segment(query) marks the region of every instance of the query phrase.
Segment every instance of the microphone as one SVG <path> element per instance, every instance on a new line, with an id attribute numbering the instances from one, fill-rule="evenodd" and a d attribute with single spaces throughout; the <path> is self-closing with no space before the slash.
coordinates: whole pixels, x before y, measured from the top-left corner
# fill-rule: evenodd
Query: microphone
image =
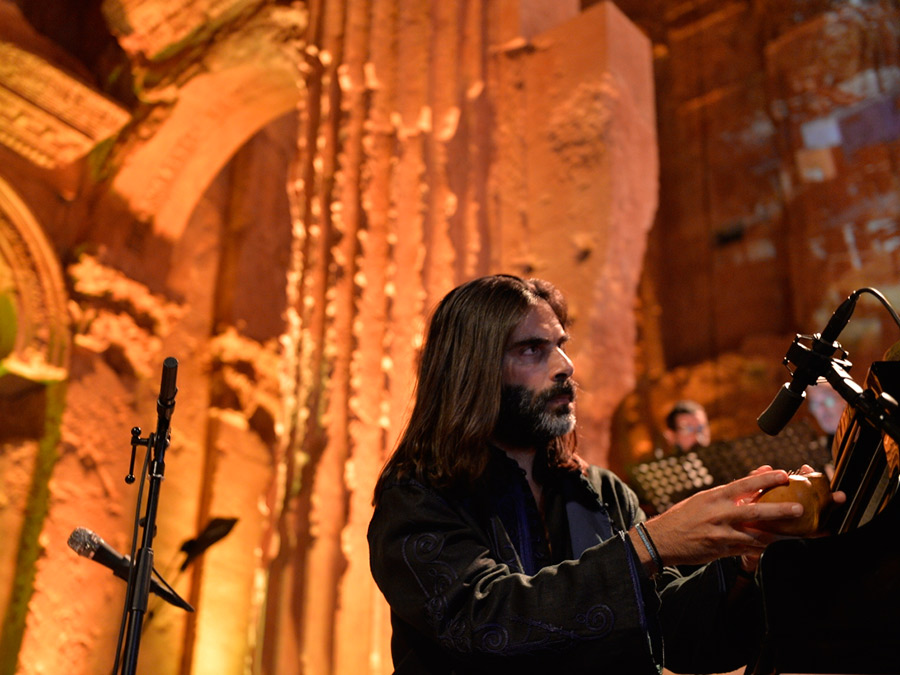
<path id="1" fill-rule="evenodd" d="M 79 555 L 91 559 L 112 571 L 115 577 L 128 581 L 131 564 L 130 557 L 120 554 L 95 533 L 88 529 L 79 526 L 70 534 L 67 545 Z M 155 579 L 151 578 L 150 585 L 150 591 L 169 603 L 175 606 L 190 612 L 194 611 L 193 607 L 174 592 L 167 589 Z"/>
<path id="2" fill-rule="evenodd" d="M 812 358 L 804 364 L 798 366 L 794 372 L 791 381 L 784 384 L 768 407 L 757 419 L 760 429 L 771 436 L 777 435 L 792 418 L 806 397 L 806 387 L 815 384 L 821 373 L 811 365 Z M 818 357 L 830 358 L 840 346 L 836 343 L 836 339 L 849 321 L 859 296 L 859 291 L 854 291 L 833 313 L 822 333 L 812 336 L 812 353 Z"/>
<path id="3" fill-rule="evenodd" d="M 167 420 L 171 418 L 172 408 L 174 408 L 175 401 L 174 400 L 177 392 L 176 381 L 178 362 L 175 358 L 170 356 L 164 360 L 160 387 L 160 392 L 157 405 L 158 411 L 161 416 L 165 416 Z"/>
<path id="4" fill-rule="evenodd" d="M 157 401 L 157 424 L 155 446 L 153 447 L 161 458 L 169 443 L 169 433 L 171 419 L 175 405 L 175 397 L 177 392 L 176 381 L 178 362 L 175 358 L 170 356 L 165 359 L 163 365 L 159 397 Z"/>

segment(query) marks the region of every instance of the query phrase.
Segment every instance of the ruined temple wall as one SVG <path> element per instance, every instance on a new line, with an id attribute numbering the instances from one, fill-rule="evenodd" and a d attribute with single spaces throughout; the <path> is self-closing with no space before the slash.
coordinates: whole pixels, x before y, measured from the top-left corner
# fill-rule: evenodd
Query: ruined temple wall
<path id="1" fill-rule="evenodd" d="M 3 667 L 22 673 L 106 671 L 113 656 L 124 585 L 64 547 L 75 526 L 93 528 L 120 551 L 128 551 L 136 491 L 124 483 L 131 426 L 154 430 L 160 366 L 166 355 L 179 359 L 177 398 L 154 545 L 157 566 L 198 612 L 189 615 L 154 601 L 141 648 L 140 669 L 156 673 L 306 672 L 390 672 L 386 607 L 369 577 L 365 539 L 373 482 L 407 415 L 421 330 L 434 303 L 452 286 L 476 275 L 500 271 L 548 277 L 569 294 L 575 318 L 573 348 L 584 389 L 581 431 L 586 455 L 603 462 L 610 409 L 631 384 L 632 302 L 655 203 L 656 166 L 649 45 L 611 4 L 580 13 L 576 2 L 314 2 L 285 5 L 263 2 L 167 3 L 134 1 L 104 3 L 103 23 L 121 51 L 108 59 L 129 70 L 135 97 L 117 97 L 96 62 L 72 74 L 40 38 L 18 48 L 41 57 L 17 70 L 19 100 L 35 104 L 33 71 L 63 82 L 82 108 L 104 116 L 72 138 L 64 106 L 40 113 L 51 132 L 21 138 L 34 152 L 6 143 L 0 173 L 23 202 L 58 274 L 55 319 L 65 327 L 67 352 L 44 379 L 60 386 L 35 404 L 37 425 L 0 455 L 14 484 L 0 517 L 22 536 L 2 552 L 3 576 L 26 605 L 5 604 Z M 238 518 L 233 529 L 190 562 L 179 549 L 215 518 Z"/>
<path id="2" fill-rule="evenodd" d="M 626 415 L 632 436 L 617 445 L 616 454 L 641 455 L 661 443 L 662 420 L 671 403 L 685 396 L 702 401 L 710 411 L 714 438 L 727 439 L 759 432 L 755 420 L 789 375 L 780 363 L 795 334 L 821 332 L 834 309 L 854 290 L 864 286 L 878 287 L 897 306 L 897 251 L 897 13 L 895 3 L 778 2 L 767 0 L 704 1 L 690 4 L 621 1 L 616 3 L 651 36 L 654 45 L 661 166 L 660 207 L 651 236 L 640 309 L 639 384 Z M 860 381 L 872 360 L 879 359 L 898 336 L 892 319 L 874 298 L 863 295 L 842 337 Z M 797 416 L 815 424 L 804 405 Z"/>

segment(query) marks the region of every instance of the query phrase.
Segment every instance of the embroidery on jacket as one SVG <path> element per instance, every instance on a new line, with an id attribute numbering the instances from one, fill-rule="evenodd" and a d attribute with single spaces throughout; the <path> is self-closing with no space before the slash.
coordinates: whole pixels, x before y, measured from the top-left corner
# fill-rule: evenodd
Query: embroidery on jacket
<path id="1" fill-rule="evenodd" d="M 607 605 L 599 604 L 574 615 L 574 622 L 590 631 L 589 635 L 547 622 L 515 616 L 509 617 L 508 626 L 497 622 L 471 625 L 463 617 L 449 617 L 447 592 L 459 578 L 454 569 L 439 559 L 444 545 L 444 538 L 431 533 L 405 537 L 403 544 L 404 561 L 414 576 L 425 597 L 424 610 L 427 619 L 441 643 L 450 650 L 466 652 L 477 651 L 496 654 L 520 654 L 539 649 L 562 650 L 579 641 L 602 638 L 612 630 L 614 619 L 612 610 Z M 525 627 L 523 631 L 515 631 L 512 638 L 510 631 L 511 626 Z"/>

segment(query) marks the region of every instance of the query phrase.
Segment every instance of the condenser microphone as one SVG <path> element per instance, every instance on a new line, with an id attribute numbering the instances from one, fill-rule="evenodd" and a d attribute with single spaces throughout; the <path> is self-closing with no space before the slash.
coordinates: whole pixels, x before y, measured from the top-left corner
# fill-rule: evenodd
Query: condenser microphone
<path id="1" fill-rule="evenodd" d="M 68 546 L 79 555 L 91 559 L 112 571 L 115 576 L 124 580 L 128 581 L 131 564 L 130 557 L 119 553 L 94 532 L 82 527 L 77 527 L 68 538 Z M 194 611 L 193 607 L 174 592 L 167 589 L 155 579 L 151 578 L 150 583 L 150 591 L 171 604 L 175 606 L 190 612 Z"/>
<path id="2" fill-rule="evenodd" d="M 768 407 L 757 419 L 758 424 L 762 431 L 770 435 L 777 435 L 791 419 L 805 399 L 807 386 L 815 385 L 821 373 L 809 366 L 800 366 L 794 371 L 791 381 L 784 384 Z M 822 357 L 829 357 L 841 346 L 836 343 L 837 338 L 849 321 L 854 310 L 860 291 L 855 291 L 837 308 L 821 333 L 813 336 L 811 352 Z"/>

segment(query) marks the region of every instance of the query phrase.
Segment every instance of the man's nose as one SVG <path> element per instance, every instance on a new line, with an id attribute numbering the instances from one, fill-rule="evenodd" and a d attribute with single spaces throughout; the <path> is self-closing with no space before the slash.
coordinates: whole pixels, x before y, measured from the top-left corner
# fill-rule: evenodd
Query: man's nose
<path id="1" fill-rule="evenodd" d="M 571 378 L 574 372 L 574 366 L 568 355 L 561 348 L 557 347 L 555 351 L 552 367 L 552 375 L 555 380 L 565 380 Z"/>

